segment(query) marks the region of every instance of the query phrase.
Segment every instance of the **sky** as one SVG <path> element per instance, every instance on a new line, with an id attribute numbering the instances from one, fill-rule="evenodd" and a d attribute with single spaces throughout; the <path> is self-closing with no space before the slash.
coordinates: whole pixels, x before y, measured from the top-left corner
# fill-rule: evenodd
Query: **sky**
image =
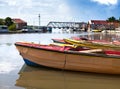
<path id="1" fill-rule="evenodd" d="M 120 1 L 116 0 L 0 0 L 0 18 L 4 18 L 8 17 L 15 18 L 20 18 L 28 23 L 28 25 L 39 25 L 39 13 L 40 15 L 40 25 L 47 25 L 50 21 L 69 22 L 86 22 L 90 20 L 105 20 L 110 17 L 113 16 L 118 19 L 120 16 Z"/>

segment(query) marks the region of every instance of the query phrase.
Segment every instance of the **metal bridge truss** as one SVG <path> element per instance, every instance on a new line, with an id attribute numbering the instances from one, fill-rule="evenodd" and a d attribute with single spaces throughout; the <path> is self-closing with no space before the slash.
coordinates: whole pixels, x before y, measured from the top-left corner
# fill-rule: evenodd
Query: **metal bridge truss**
<path id="1" fill-rule="evenodd" d="M 65 29 L 69 29 L 78 30 L 85 28 L 87 25 L 87 23 L 83 22 L 49 22 L 47 26 L 53 28 Z"/>

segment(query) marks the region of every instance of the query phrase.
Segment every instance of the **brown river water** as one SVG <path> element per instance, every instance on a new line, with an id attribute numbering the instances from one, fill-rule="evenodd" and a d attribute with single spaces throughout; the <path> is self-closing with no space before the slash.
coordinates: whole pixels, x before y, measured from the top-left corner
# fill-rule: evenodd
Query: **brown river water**
<path id="1" fill-rule="evenodd" d="M 120 89 L 120 75 L 116 75 L 100 74 L 91 73 L 79 72 L 68 71 L 51 69 L 52 68 L 38 67 L 32 67 L 25 65 L 14 44 L 15 42 L 20 41 L 26 41 L 44 44 L 48 44 L 52 42 L 51 38 L 69 38 L 73 36 L 84 37 L 86 37 L 90 39 L 109 40 L 109 41 L 120 40 L 120 35 L 118 34 L 113 34 L 93 33 L 73 33 L 75 34 L 67 33 L 63 33 L 65 34 L 59 33 L 32 33 L 30 34 L 1 34 L 0 37 L 0 81 L 0 89 Z"/>

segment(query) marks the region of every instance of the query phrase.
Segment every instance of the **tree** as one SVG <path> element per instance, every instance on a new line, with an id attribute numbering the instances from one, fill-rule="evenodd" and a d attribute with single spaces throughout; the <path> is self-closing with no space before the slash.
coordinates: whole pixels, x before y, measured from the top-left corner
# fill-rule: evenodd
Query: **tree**
<path id="1" fill-rule="evenodd" d="M 1 19 L 0 17 L 0 25 L 4 25 L 5 23 L 4 24 L 4 19 Z"/>
<path id="2" fill-rule="evenodd" d="M 8 27 L 13 24 L 13 22 L 11 18 L 10 17 L 6 17 L 5 20 L 5 25 L 9 26 Z"/>
<path id="3" fill-rule="evenodd" d="M 112 22 L 118 21 L 117 20 L 113 15 L 111 18 L 110 16 L 107 20 L 107 21 Z"/>
<path id="4" fill-rule="evenodd" d="M 107 19 L 109 28 L 111 30 L 115 29 L 115 23 L 113 22 L 118 22 L 118 20 L 113 16 L 111 17 L 110 17 Z"/>

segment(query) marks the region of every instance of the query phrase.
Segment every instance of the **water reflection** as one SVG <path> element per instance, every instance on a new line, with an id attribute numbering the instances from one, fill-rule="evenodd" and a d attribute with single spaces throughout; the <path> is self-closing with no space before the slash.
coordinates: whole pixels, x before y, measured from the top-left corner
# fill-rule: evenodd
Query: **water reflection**
<path id="1" fill-rule="evenodd" d="M 79 36 L 81 37 L 85 37 L 92 40 L 101 40 L 112 41 L 116 40 L 120 41 L 120 34 L 110 34 L 96 33 L 91 33 L 93 34 L 81 35 Z"/>
<path id="2" fill-rule="evenodd" d="M 25 65 L 24 65 L 21 70 L 19 74 L 19 78 L 16 82 L 16 86 L 24 87 L 26 89 L 106 89 L 104 88 L 111 89 L 119 89 L 120 87 L 120 75 L 111 75 L 97 74 L 91 73 L 75 72 L 59 70 L 50 69 L 41 67 L 37 68 L 36 67 L 32 67 Z"/>
<path id="3" fill-rule="evenodd" d="M 1 44 L 0 47 L 0 60 L 1 58 L 0 65 L 0 74 L 7 74 L 19 68 L 19 67 L 23 62 L 22 61 L 22 57 L 20 57 L 18 52 L 15 47 L 14 44 L 8 43 L 4 44 Z M 18 59 L 21 58 L 21 60 L 20 61 L 16 59 Z"/>

